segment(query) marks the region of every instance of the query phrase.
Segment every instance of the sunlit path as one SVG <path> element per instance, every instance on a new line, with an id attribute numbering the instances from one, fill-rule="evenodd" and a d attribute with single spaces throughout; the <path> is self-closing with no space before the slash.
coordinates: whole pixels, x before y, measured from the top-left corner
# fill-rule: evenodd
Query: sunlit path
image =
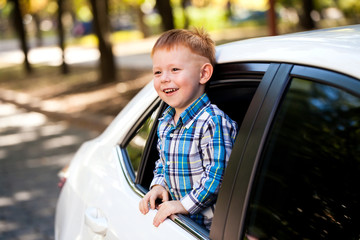
<path id="1" fill-rule="evenodd" d="M 79 145 L 86 140 L 96 136 L 96 132 L 91 132 L 69 126 L 63 122 L 55 122 L 50 120 L 42 114 L 31 112 L 26 112 L 10 104 L 6 104 L 0 103 L 0 239 L 38 240 L 53 239 L 54 231 L 54 214 L 56 202 L 59 192 L 57 185 L 58 180 L 57 174 L 60 169 L 69 162 Z"/>

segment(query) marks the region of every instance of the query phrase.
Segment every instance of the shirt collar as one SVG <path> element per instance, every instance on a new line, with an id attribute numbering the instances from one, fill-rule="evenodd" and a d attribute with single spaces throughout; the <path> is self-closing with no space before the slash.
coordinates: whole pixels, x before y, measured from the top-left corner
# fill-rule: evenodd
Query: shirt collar
<path id="1" fill-rule="evenodd" d="M 210 104 L 210 101 L 206 93 L 205 93 L 196 100 L 180 115 L 179 119 L 186 128 L 189 128 L 192 124 L 193 122 L 196 118 L 199 113 L 201 113 L 204 108 Z M 175 113 L 175 109 L 174 108 L 169 106 L 164 112 L 162 118 L 159 120 L 163 119 L 167 121 L 170 121 L 173 117 Z"/>

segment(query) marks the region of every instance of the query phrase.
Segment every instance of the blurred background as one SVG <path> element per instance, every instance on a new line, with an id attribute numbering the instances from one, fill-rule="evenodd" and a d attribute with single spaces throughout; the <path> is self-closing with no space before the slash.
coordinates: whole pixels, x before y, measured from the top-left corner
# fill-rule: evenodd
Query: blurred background
<path id="1" fill-rule="evenodd" d="M 53 112 L 80 112 L 99 113 L 109 116 L 109 122 L 135 93 L 152 78 L 143 79 L 137 85 L 133 82 L 151 70 L 150 50 L 157 36 L 166 30 L 177 28 L 203 27 L 210 32 L 217 44 L 249 38 L 360 23 L 360 1 L 354 0 L 147 0 L 0 0 L 0 88 L 24 93 L 47 101 L 46 110 Z M 95 94 L 95 90 L 103 89 L 107 83 L 118 90 L 111 94 L 104 90 L 105 94 Z M 87 99 L 83 96 L 76 96 L 76 91 L 92 91 L 95 95 Z"/>
<path id="2" fill-rule="evenodd" d="M 68 93 L 70 88 L 74 94 L 76 86 L 81 86 L 82 92 L 87 88 L 95 89 L 111 83 L 128 82 L 138 78 L 151 69 L 151 60 L 148 55 L 157 36 L 166 30 L 177 28 L 203 27 L 209 31 L 217 44 L 247 38 L 279 34 L 360 23 L 360 1 L 354 0 L 155 0 L 0 0 L 0 88 L 24 92 L 42 99 L 47 99 Z M 103 98 L 99 97 L 104 103 L 100 109 L 82 106 L 80 110 L 99 111 L 108 115 L 115 115 L 124 104 L 120 99 L 105 103 Z M 125 84 L 115 85 L 122 95 L 128 94 L 125 101 L 132 97 L 137 90 L 147 82 L 131 88 Z M 113 108 L 114 103 L 122 106 Z M 61 111 L 71 111 L 66 107 Z M 51 86 L 58 86 L 56 90 Z"/>
<path id="3" fill-rule="evenodd" d="M 158 36 L 164 31 L 175 28 L 204 27 L 215 41 L 217 45 L 237 40 L 360 23 L 360 0 L 355 0 L 0 0 L 0 239 L 30 240 L 35 239 L 54 239 L 54 216 L 56 203 L 59 192 L 57 188 L 58 172 L 67 165 L 77 149 L 83 142 L 100 134 L 132 97 L 152 79 L 150 51 Z"/>

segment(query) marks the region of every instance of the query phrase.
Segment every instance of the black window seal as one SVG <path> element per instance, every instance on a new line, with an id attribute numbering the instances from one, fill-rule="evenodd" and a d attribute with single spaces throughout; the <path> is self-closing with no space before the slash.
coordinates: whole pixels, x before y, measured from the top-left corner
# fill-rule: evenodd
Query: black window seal
<path id="1" fill-rule="evenodd" d="M 211 80 L 210 79 L 210 83 L 216 79 L 219 79 L 223 80 L 228 79 L 255 78 L 262 78 L 262 77 L 267 70 L 268 70 L 270 63 L 262 62 L 246 62 L 248 63 L 240 62 L 237 62 L 233 63 L 224 63 L 215 65 L 214 69 L 214 73 Z"/>

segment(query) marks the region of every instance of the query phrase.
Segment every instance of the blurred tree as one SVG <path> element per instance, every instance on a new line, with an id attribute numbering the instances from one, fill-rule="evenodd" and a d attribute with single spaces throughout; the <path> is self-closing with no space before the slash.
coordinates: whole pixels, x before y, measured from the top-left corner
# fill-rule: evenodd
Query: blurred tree
<path id="1" fill-rule="evenodd" d="M 143 34 L 144 37 L 146 37 L 150 36 L 150 34 L 146 25 L 144 21 L 144 13 L 141 8 L 141 5 L 137 5 L 136 7 L 135 5 L 135 10 L 137 14 L 138 22 L 138 26 L 140 30 Z"/>
<path id="2" fill-rule="evenodd" d="M 314 29 L 315 27 L 315 23 L 311 16 L 311 13 L 314 9 L 314 1 L 312 0 L 303 0 L 302 3 L 302 13 L 300 16 L 300 23 L 303 28 L 307 30 Z"/>
<path id="3" fill-rule="evenodd" d="M 41 19 L 38 13 L 36 12 L 32 14 L 33 19 L 36 27 L 35 30 L 36 42 L 36 46 L 40 47 L 41 46 L 43 45 L 43 41 L 41 29 L 40 30 Z"/>
<path id="4" fill-rule="evenodd" d="M 275 4 L 276 0 L 269 0 L 268 20 L 269 31 L 271 36 L 273 36 L 277 35 L 276 17 Z"/>
<path id="5" fill-rule="evenodd" d="M 21 10 L 22 15 L 23 19 L 29 19 L 24 21 L 28 23 L 33 23 L 35 36 L 36 38 L 36 46 L 42 46 L 43 42 L 42 33 L 40 25 L 41 25 L 42 18 L 41 16 L 43 12 L 49 1 L 47 0 L 18 0 L 20 4 Z"/>
<path id="6" fill-rule="evenodd" d="M 110 40 L 111 30 L 110 24 L 108 16 L 108 0 L 90 0 L 92 7 L 93 19 L 93 23 L 94 29 L 98 39 L 99 44 L 100 58 L 100 83 L 107 83 L 111 82 L 116 81 L 116 68 L 114 56 L 112 50 L 112 45 Z"/>
<path id="7" fill-rule="evenodd" d="M 343 12 L 345 16 L 351 19 L 352 23 L 360 23 L 360 1 L 358 0 L 334 0 L 337 6 L 342 9 Z"/>
<path id="8" fill-rule="evenodd" d="M 170 0 L 156 0 L 156 7 L 162 19 L 162 26 L 164 31 L 174 29 L 174 20 L 173 11 L 171 5 Z"/>
<path id="9" fill-rule="evenodd" d="M 44 9 L 48 3 L 48 0 L 27 0 L 26 3 L 26 5 L 22 5 L 25 7 L 26 6 L 24 14 L 29 14 L 31 15 L 34 22 L 35 27 L 36 45 L 38 46 L 42 46 L 43 44 L 43 40 L 41 28 L 40 26 L 41 22 L 41 14 Z"/>
<path id="10" fill-rule="evenodd" d="M 181 3 L 183 11 L 184 23 L 184 27 L 185 29 L 189 28 L 190 22 L 189 16 L 187 12 L 187 7 L 190 6 L 191 6 L 191 0 L 181 0 Z"/>
<path id="11" fill-rule="evenodd" d="M 64 27 L 62 19 L 64 11 L 64 1 L 67 1 L 65 0 L 58 0 L 58 14 L 57 18 L 58 26 L 58 38 L 59 46 L 61 50 L 62 54 L 62 58 L 61 71 L 64 75 L 65 74 L 69 73 L 69 69 L 67 63 L 66 65 L 65 56 L 65 36 Z"/>
<path id="12" fill-rule="evenodd" d="M 298 13 L 300 20 L 300 26 L 304 29 L 309 30 L 315 28 L 315 24 L 314 21 L 311 16 L 311 13 L 314 9 L 314 0 L 279 0 L 277 1 L 285 7 L 291 7 L 296 9 Z"/>
<path id="13" fill-rule="evenodd" d="M 12 16 L 15 30 L 19 38 L 21 46 L 21 48 L 24 54 L 24 66 L 27 73 L 31 73 L 33 70 L 28 59 L 28 52 L 29 50 L 27 42 L 27 36 L 25 27 L 23 21 L 23 15 L 20 3 L 21 0 L 9 0 L 13 5 Z M 29 0 L 24 0 L 27 1 Z"/>
<path id="14" fill-rule="evenodd" d="M 150 36 L 150 33 L 147 25 L 145 24 L 144 19 L 145 15 L 143 9 L 142 11 L 142 6 L 145 2 L 145 0 L 124 0 L 124 4 L 125 3 L 130 6 L 134 10 L 137 17 L 137 25 L 139 29 L 142 33 L 144 37 L 146 37 Z"/>

